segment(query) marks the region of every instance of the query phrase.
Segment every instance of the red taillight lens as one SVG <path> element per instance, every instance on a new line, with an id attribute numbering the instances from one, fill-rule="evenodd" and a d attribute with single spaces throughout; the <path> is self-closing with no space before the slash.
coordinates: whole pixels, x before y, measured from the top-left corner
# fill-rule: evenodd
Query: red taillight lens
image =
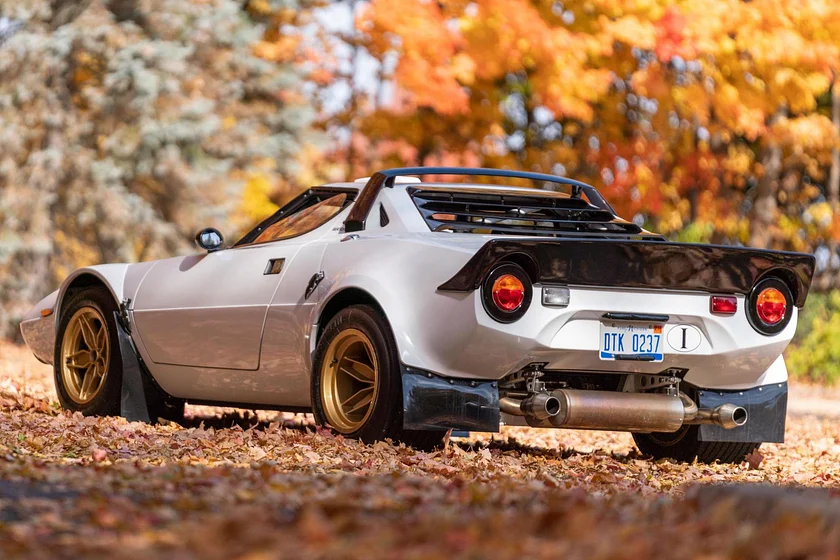
<path id="1" fill-rule="evenodd" d="M 756 299 L 756 311 L 762 322 L 769 325 L 773 325 L 777 324 L 785 319 L 787 305 L 787 301 L 784 294 L 776 288 L 768 287 L 761 291 Z"/>
<path id="2" fill-rule="evenodd" d="M 736 313 L 737 309 L 737 298 L 733 296 L 711 296 L 710 301 L 710 309 L 711 313 L 725 315 L 731 315 Z"/>
<path id="3" fill-rule="evenodd" d="M 495 305 L 501 310 L 508 312 L 516 311 L 522 304 L 525 297 L 525 287 L 522 282 L 515 276 L 511 274 L 504 274 L 494 281 L 492 288 L 492 298 Z"/>

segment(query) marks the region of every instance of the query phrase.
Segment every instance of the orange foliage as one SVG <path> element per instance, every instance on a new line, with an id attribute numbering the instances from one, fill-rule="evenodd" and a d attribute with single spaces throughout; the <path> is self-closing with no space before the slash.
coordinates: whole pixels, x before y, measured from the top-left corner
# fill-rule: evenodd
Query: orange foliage
<path id="1" fill-rule="evenodd" d="M 829 226 L 814 229 L 799 222 L 804 210 L 819 201 L 824 190 L 804 184 L 824 182 L 838 135 L 825 104 L 834 75 L 840 74 L 840 4 L 827 0 L 700 0 L 689 2 L 670 0 L 483 0 L 472 2 L 373 0 L 357 19 L 363 45 L 378 59 L 397 58 L 392 80 L 396 91 L 391 104 L 364 114 L 356 129 L 377 149 L 354 152 L 360 169 L 375 163 L 409 164 L 455 162 L 561 173 L 596 184 L 626 218 L 639 216 L 661 231 L 677 235 L 691 223 L 708 224 L 706 240 L 746 242 L 753 192 L 771 150 L 782 149 L 783 168 L 774 180 L 780 211 L 789 215 L 774 230 L 774 246 L 797 247 L 803 230 L 819 239 L 837 235 Z"/>

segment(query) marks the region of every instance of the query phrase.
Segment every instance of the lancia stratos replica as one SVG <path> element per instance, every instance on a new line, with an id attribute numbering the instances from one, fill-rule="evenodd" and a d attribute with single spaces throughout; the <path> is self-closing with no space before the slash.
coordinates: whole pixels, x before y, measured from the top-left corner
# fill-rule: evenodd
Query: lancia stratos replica
<path id="1" fill-rule="evenodd" d="M 593 186 L 551 175 L 471 168 L 408 168 L 382 171 L 356 182 L 323 185 L 306 190 L 228 248 L 218 230 L 207 228 L 196 235 L 201 254 L 133 264 L 107 264 L 74 270 L 58 289 L 35 306 L 22 322 L 23 337 L 37 358 L 54 365 L 56 390 L 62 407 L 89 415 L 124 415 L 128 403 L 141 403 L 150 419 L 182 414 L 184 402 L 314 413 L 316 422 L 346 436 L 371 441 L 388 439 L 427 449 L 441 443 L 448 429 L 497 432 L 501 425 L 629 431 L 644 455 L 687 460 L 738 462 L 763 442 L 783 442 L 787 399 L 787 372 L 782 353 L 794 334 L 798 310 L 805 302 L 816 262 L 808 254 L 671 242 L 619 217 Z M 435 176 L 462 182 L 427 182 L 418 178 Z"/>

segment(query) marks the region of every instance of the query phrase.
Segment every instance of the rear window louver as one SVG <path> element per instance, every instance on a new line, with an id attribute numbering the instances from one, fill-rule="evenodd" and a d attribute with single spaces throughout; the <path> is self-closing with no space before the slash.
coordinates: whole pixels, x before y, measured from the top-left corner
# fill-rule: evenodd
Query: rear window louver
<path id="1" fill-rule="evenodd" d="M 608 211 L 597 208 L 582 198 L 569 198 L 502 194 L 496 193 L 452 192 L 409 188 L 409 193 L 424 219 L 432 231 L 563 237 L 594 237 L 651 239 L 662 240 L 661 236 L 649 233 L 633 223 L 620 219 Z"/>

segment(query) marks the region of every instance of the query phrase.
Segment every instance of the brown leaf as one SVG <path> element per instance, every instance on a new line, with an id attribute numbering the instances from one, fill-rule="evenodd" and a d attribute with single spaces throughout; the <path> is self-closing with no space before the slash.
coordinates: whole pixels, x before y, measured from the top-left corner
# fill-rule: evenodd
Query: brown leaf
<path id="1" fill-rule="evenodd" d="M 764 455 L 761 454 L 757 449 L 746 455 L 744 460 L 748 463 L 750 469 L 758 469 L 764 459 Z"/>

